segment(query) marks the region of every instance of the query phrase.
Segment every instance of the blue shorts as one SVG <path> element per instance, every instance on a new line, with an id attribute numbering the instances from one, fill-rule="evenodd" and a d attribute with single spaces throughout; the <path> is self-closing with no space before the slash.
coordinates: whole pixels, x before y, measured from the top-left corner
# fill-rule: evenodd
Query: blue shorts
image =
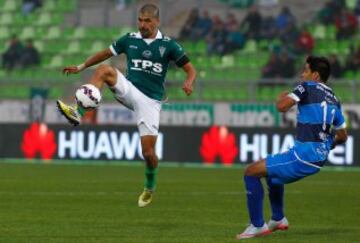
<path id="1" fill-rule="evenodd" d="M 296 156 L 294 149 L 291 149 L 283 153 L 281 153 L 270 155 L 266 158 L 267 177 L 271 179 L 274 184 L 285 184 L 294 182 L 301 179 L 305 177 L 316 173 L 320 171 L 320 166 L 314 165 L 303 161 Z"/>

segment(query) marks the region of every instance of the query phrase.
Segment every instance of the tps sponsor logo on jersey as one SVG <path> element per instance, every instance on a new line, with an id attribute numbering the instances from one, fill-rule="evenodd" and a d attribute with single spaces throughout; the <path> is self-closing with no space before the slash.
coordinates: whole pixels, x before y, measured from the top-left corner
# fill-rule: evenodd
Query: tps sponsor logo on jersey
<path id="1" fill-rule="evenodd" d="M 153 63 L 153 62 L 149 60 L 133 59 L 132 60 L 133 67 L 131 67 L 132 70 L 148 72 L 155 75 L 159 75 L 160 76 L 163 70 L 163 67 L 161 63 Z"/>

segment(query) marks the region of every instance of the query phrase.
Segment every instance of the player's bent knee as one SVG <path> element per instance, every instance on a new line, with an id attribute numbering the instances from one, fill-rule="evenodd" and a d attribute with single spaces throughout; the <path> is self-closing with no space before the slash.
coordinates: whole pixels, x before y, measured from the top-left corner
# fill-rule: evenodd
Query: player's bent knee
<path id="1" fill-rule="evenodd" d="M 116 75 L 116 70 L 115 72 L 114 68 L 107 64 L 101 64 L 97 67 L 96 72 L 98 73 L 105 79 L 107 79 L 109 77 L 115 77 Z"/>
<path id="2" fill-rule="evenodd" d="M 244 172 L 244 175 L 247 176 L 254 176 L 261 177 L 266 175 L 266 171 L 265 160 L 259 160 L 261 161 L 254 162 L 247 166 Z"/>
<path id="3" fill-rule="evenodd" d="M 254 164 L 252 164 L 248 165 L 245 169 L 244 174 L 244 176 L 253 176 L 254 175 L 253 172 L 255 170 L 252 169 L 253 165 Z"/>
<path id="4" fill-rule="evenodd" d="M 155 158 L 156 156 L 155 150 L 153 149 L 146 149 L 148 150 L 144 150 L 142 153 L 143 156 L 145 160 L 151 160 Z"/>

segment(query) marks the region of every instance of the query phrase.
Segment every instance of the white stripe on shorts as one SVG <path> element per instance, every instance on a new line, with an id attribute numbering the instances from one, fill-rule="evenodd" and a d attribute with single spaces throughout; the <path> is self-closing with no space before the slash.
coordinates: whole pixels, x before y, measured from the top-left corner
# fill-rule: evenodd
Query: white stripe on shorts
<path id="1" fill-rule="evenodd" d="M 301 162 L 310 166 L 321 169 L 323 167 L 318 166 L 314 164 L 303 160 L 299 157 L 295 151 L 294 150 L 294 154 L 297 159 Z"/>

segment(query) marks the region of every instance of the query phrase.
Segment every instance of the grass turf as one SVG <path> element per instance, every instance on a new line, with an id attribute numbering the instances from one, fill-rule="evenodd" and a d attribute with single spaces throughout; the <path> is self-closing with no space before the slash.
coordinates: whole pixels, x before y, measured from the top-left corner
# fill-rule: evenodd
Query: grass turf
<path id="1" fill-rule="evenodd" d="M 144 172 L 143 166 L 89 165 L 70 165 L 16 164 L 0 163 L 0 242 L 139 242 L 143 243 L 152 242 L 206 243 L 213 242 L 236 242 L 233 237 L 245 228 L 248 218 L 242 178 L 243 168 L 228 169 L 224 168 L 209 169 L 205 168 L 170 167 L 162 167 L 159 172 L 158 187 L 153 203 L 147 208 L 137 208 L 137 199 L 142 189 Z M 290 229 L 285 232 L 276 232 L 263 238 L 247 240 L 253 242 L 360 242 L 360 188 L 359 171 L 348 170 L 341 172 L 326 170 L 299 182 L 286 186 L 286 214 L 290 222 Z M 269 205 L 265 196 L 265 216 L 269 219 Z"/>

